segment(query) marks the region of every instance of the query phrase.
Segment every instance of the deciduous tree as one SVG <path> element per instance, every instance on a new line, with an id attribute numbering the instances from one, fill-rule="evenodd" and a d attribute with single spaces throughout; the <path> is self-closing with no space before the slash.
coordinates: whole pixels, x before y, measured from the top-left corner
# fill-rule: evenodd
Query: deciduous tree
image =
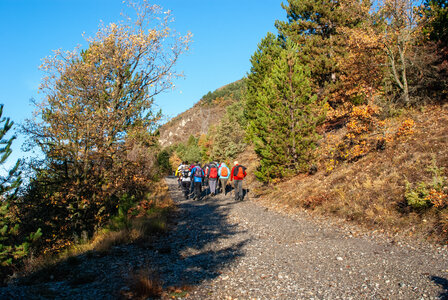
<path id="1" fill-rule="evenodd" d="M 148 148 L 156 142 L 153 133 L 161 115 L 153 110 L 153 97 L 173 86 L 173 78 L 180 75 L 173 69 L 181 53 L 188 49 L 190 35 L 180 36 L 170 29 L 171 15 L 169 11 L 164 12 L 159 6 L 151 6 L 145 0 L 139 4 L 129 3 L 135 17 L 128 17 L 122 22 L 101 25 L 94 37 L 87 39 L 88 47 L 81 51 L 55 51 L 54 56 L 47 57 L 41 67 L 46 73 L 40 88 L 44 96 L 42 102 L 37 103 L 34 119 L 28 121 L 24 130 L 44 154 L 44 171 L 40 170 L 34 185 L 52 186 L 52 195 L 46 198 L 51 207 L 58 207 L 51 218 L 54 222 L 63 219 L 71 225 L 67 227 L 67 232 L 85 230 L 91 232 L 97 225 L 106 222 L 110 213 L 115 210 L 121 195 L 138 192 L 138 186 L 146 182 L 156 159 Z M 44 194 L 48 196 L 47 188 Z"/>
<path id="2" fill-rule="evenodd" d="M 419 7 L 422 2 L 413 0 L 385 0 L 381 6 L 380 13 L 383 17 L 384 26 L 383 39 L 384 50 L 387 56 L 388 62 L 393 80 L 400 90 L 404 104 L 407 105 L 411 104 L 408 79 L 409 65 L 410 64 L 408 55 L 411 48 L 415 43 L 415 39 L 419 34 L 421 27 L 419 21 L 421 17 Z"/>

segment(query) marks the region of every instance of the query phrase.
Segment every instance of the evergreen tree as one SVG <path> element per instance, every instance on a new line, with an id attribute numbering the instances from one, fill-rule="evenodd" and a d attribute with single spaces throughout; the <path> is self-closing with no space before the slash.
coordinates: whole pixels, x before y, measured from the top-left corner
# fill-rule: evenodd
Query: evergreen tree
<path id="1" fill-rule="evenodd" d="M 310 84 L 310 71 L 299 62 L 298 49 L 291 41 L 287 41 L 285 50 L 280 53 L 280 57 L 273 62 L 272 71 L 264 80 L 262 86 L 256 97 L 255 113 L 256 118 L 249 120 L 249 129 L 253 134 L 255 150 L 261 159 L 259 169 L 256 175 L 260 179 L 266 182 L 273 178 L 280 178 L 296 174 L 307 170 L 312 160 L 315 143 L 319 137 L 316 132 L 316 127 L 323 119 L 322 106 L 317 101 L 317 96 L 313 94 Z"/>
<path id="2" fill-rule="evenodd" d="M 160 174 L 163 175 L 170 174 L 173 168 L 169 160 L 170 156 L 172 153 L 171 149 L 167 148 L 169 149 L 164 149 L 159 152 L 157 156 L 157 162 Z"/>
<path id="3" fill-rule="evenodd" d="M 192 135 L 191 135 L 186 143 L 180 143 L 175 147 L 175 151 L 182 161 L 187 161 L 192 162 L 201 161 L 202 158 L 201 153 L 201 149 L 198 145 L 198 139 L 196 138 Z"/>
<path id="4" fill-rule="evenodd" d="M 255 110 L 255 105 L 257 102 L 257 95 L 266 76 L 270 74 L 273 63 L 279 56 L 282 49 L 280 40 L 272 33 L 268 33 L 266 37 L 260 42 L 256 51 L 251 58 L 251 68 L 246 80 L 245 105 L 244 115 L 248 119 L 252 119 L 256 118 Z"/>
<path id="5" fill-rule="evenodd" d="M 238 153 L 243 152 L 246 146 L 245 139 L 245 133 L 244 129 L 246 125 L 246 121 L 243 108 L 240 101 L 235 103 L 227 107 L 226 112 L 216 130 L 212 152 L 212 158 L 219 160 L 234 159 Z"/>
<path id="6" fill-rule="evenodd" d="M 20 161 L 18 161 L 5 176 L 0 176 L 0 277 L 4 277 L 12 269 L 8 268 L 19 261 L 24 257 L 28 255 L 30 243 L 40 237 L 40 228 L 36 233 L 31 233 L 29 237 L 21 235 L 19 229 L 20 219 L 12 208 L 15 200 L 17 192 L 22 182 L 19 169 Z M 4 164 L 12 152 L 11 146 L 16 136 L 6 138 L 7 134 L 14 124 L 9 118 L 1 118 L 3 113 L 3 105 L 0 105 L 0 165 Z"/>
<path id="7" fill-rule="evenodd" d="M 351 28 L 356 26 L 364 20 L 368 14 L 370 3 L 369 1 L 355 0 L 288 0 L 288 5 L 282 4 L 282 7 L 286 10 L 288 21 L 276 21 L 276 26 L 280 34 L 283 39 L 289 38 L 300 47 L 300 56 L 302 64 L 309 66 L 314 83 L 320 94 L 324 93 L 324 89 L 330 84 L 336 85 L 339 73 L 337 65 L 338 59 L 344 55 L 345 51 L 345 37 L 340 33 L 339 29 L 343 27 Z"/>
<path id="8" fill-rule="evenodd" d="M 425 17 L 428 21 L 424 29 L 424 33 L 426 33 L 429 40 L 437 42 L 441 48 L 448 48 L 448 0 L 426 0 L 424 4 L 424 11 Z"/>

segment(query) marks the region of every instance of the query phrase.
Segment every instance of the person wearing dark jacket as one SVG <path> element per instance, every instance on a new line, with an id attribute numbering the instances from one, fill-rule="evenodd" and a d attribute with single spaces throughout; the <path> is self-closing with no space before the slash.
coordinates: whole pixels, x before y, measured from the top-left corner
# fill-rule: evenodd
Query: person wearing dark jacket
<path id="1" fill-rule="evenodd" d="M 191 170 L 192 182 L 194 186 L 194 199 L 196 200 L 200 200 L 202 191 L 202 182 L 205 174 L 204 173 L 204 172 L 200 166 L 199 162 L 197 162 L 197 163 L 193 169 Z"/>
<path id="2" fill-rule="evenodd" d="M 180 174 L 181 178 L 182 189 L 184 193 L 185 199 L 188 199 L 190 193 L 191 177 L 191 172 L 189 169 L 188 162 L 186 162 L 183 167 L 180 171 L 181 175 Z"/>
<path id="3" fill-rule="evenodd" d="M 230 180 L 235 182 L 234 183 L 234 187 L 235 201 L 242 201 L 244 196 L 243 194 L 243 190 L 242 186 L 243 180 L 246 176 L 247 175 L 245 166 L 239 165 L 238 161 L 235 161 L 233 167 L 231 171 L 231 175 Z"/>

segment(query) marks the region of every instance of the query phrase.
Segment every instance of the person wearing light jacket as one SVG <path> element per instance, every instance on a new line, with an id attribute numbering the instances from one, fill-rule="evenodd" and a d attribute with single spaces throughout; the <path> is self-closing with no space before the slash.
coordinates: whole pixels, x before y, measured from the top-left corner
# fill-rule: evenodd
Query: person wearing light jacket
<path id="1" fill-rule="evenodd" d="M 227 192 L 227 183 L 230 176 L 230 170 L 224 162 L 222 162 L 219 167 L 218 172 L 219 179 L 221 184 L 221 189 L 225 194 L 226 196 Z"/>

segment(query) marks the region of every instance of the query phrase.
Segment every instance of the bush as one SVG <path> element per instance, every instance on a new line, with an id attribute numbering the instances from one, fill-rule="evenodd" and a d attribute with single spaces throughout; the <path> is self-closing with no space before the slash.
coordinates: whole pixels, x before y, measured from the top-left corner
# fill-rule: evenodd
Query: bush
<path id="1" fill-rule="evenodd" d="M 411 184 L 408 182 L 406 182 L 406 187 L 405 196 L 406 202 L 411 208 L 419 210 L 419 209 L 423 209 L 427 208 L 431 206 L 431 203 L 428 198 L 429 192 L 429 191 L 426 184 L 422 182 L 420 182 L 417 186 L 413 188 Z"/>
<path id="2" fill-rule="evenodd" d="M 427 170 L 433 174 L 431 183 L 419 182 L 414 188 L 411 183 L 407 182 L 406 183 L 405 199 L 408 205 L 412 208 L 418 210 L 426 209 L 434 206 L 438 210 L 442 210 L 448 206 L 448 182 L 444 174 L 444 167 L 437 167 L 435 160 L 434 158 L 433 163 Z"/>

